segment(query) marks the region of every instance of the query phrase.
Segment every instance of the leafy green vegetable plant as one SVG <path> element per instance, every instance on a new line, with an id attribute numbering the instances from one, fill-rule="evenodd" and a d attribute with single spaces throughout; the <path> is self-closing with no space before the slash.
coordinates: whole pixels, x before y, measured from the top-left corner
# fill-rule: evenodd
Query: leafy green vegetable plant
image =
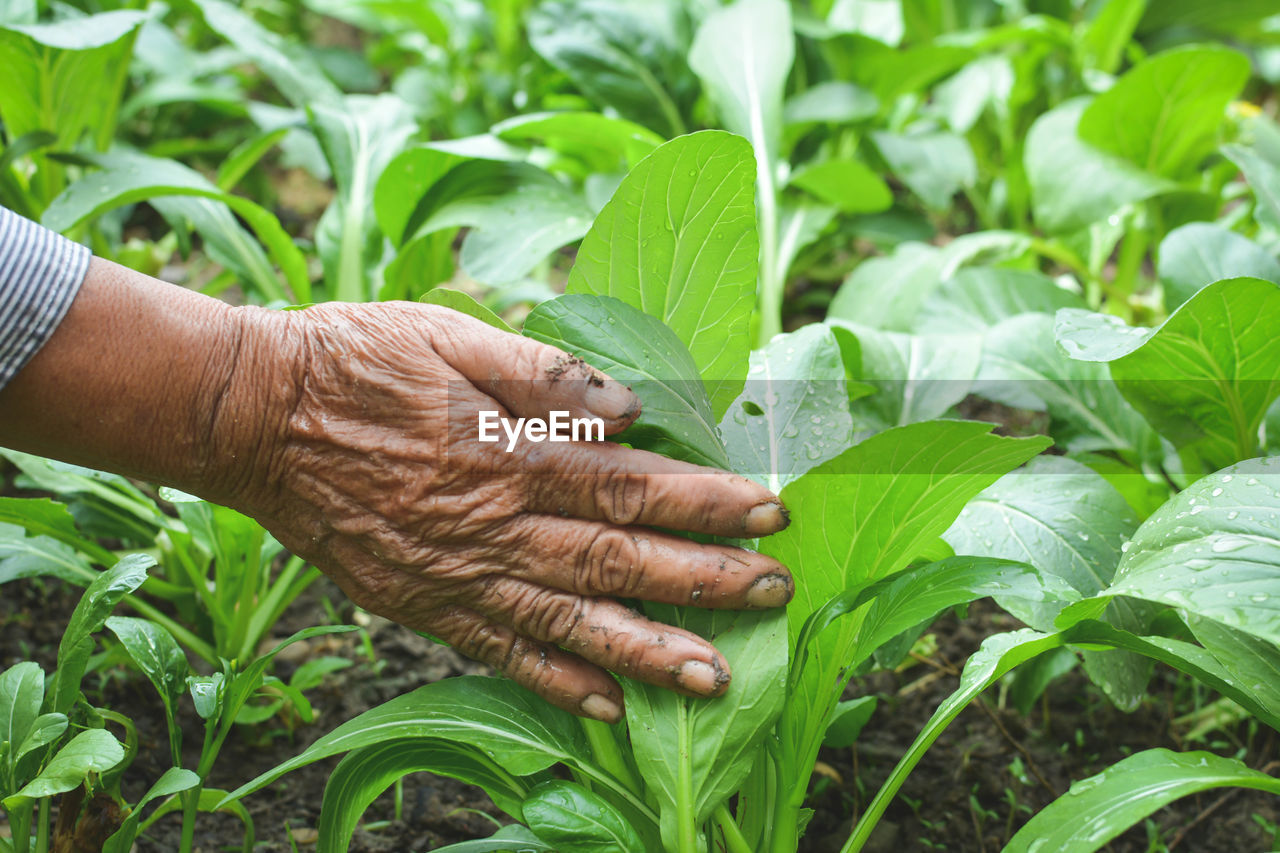
<path id="1" fill-rule="evenodd" d="M 1119 555 L 1124 537 L 1135 536 L 1114 577 L 1086 583 L 1041 554 L 950 556 L 973 541 L 948 531 L 969 502 L 1048 445 L 1049 440 L 996 438 L 985 424 L 943 420 L 893 426 L 848 447 L 860 393 L 846 377 L 862 375 L 856 335 L 841 347 L 841 328 L 806 330 L 777 338 L 748 364 L 746 343 L 724 338 L 707 350 L 705 309 L 725 317 L 752 310 L 755 217 L 740 215 L 736 193 L 752 184 L 753 160 L 742 138 L 708 131 L 679 138 L 656 148 L 623 182 L 585 239 L 565 296 L 543 303 L 526 320 L 525 333 L 581 356 L 637 388 L 647 406 L 622 440 L 690 460 L 729 465 L 778 487 L 793 516 L 791 528 L 756 545 L 793 569 L 798 593 L 786 613 L 728 613 L 648 605 L 645 612 L 713 639 L 733 667 L 734 681 L 721 699 L 700 702 L 628 681 L 625 726 L 577 721 L 500 680 L 466 679 L 427 685 L 341 726 L 298 756 L 231 794 L 236 799 L 292 769 L 333 754 L 348 753 L 325 794 L 323 849 L 343 849 L 362 809 L 396 777 L 427 768 L 479 785 L 553 849 L 794 851 L 806 821 L 806 786 L 848 680 L 947 608 L 990 594 L 1037 627 L 990 638 L 967 665 L 958 691 L 943 703 L 855 825 L 845 850 L 860 849 L 905 777 L 936 737 L 970 700 L 1013 668 L 1053 649 L 1085 645 L 1092 654 L 1155 658 L 1192 673 L 1274 724 L 1265 691 L 1230 675 L 1208 647 L 1144 634 L 1146 619 L 1105 611 L 1111 601 L 1170 601 L 1135 580 L 1143 533 L 1121 515 L 1107 545 Z M 1206 601 L 1178 601 L 1193 624 L 1198 617 L 1244 636 L 1270 637 L 1267 619 L 1244 609 L 1229 620 Z M 836 399 L 784 378 L 797 361 L 808 375 L 827 364 Z M 1101 494 L 1100 512 L 1124 499 L 1077 462 L 1070 468 Z M 546 772 L 559 763 L 573 779 L 548 786 Z M 1139 818 L 1120 815 L 1103 822 L 1110 833 Z M 1099 669 L 1117 682 L 1114 659 L 1100 658 Z M 824 441 L 826 428 L 847 438 Z M 1051 475 L 1045 464 L 1026 477 Z"/>

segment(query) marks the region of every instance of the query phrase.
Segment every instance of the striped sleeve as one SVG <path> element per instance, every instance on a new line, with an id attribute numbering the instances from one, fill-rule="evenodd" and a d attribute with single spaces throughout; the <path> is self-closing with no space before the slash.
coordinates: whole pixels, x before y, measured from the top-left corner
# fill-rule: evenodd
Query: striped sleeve
<path id="1" fill-rule="evenodd" d="M 91 255 L 88 249 L 0 206 L 0 389 L 6 385 L 52 335 L 73 301 L 86 274 Z"/>

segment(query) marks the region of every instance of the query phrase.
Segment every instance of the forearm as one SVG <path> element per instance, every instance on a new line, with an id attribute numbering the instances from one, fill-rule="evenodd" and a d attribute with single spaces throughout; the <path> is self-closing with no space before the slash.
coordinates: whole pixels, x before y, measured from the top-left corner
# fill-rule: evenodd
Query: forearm
<path id="1" fill-rule="evenodd" d="M 216 463 L 247 449 L 227 435 L 227 421 L 240 416 L 227 408 L 242 391 L 231 387 L 246 348 L 246 331 L 256 325 L 240 310 L 200 294 L 156 280 L 113 263 L 95 257 L 76 298 L 53 336 L 0 393 L 0 445 L 190 490 L 225 492 Z"/>

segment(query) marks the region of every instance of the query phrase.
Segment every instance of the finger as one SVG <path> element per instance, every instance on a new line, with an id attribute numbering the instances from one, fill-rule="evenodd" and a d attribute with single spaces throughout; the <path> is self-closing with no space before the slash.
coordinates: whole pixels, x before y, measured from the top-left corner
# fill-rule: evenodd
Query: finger
<path id="1" fill-rule="evenodd" d="M 787 512 L 775 495 L 763 486 L 740 476 L 608 443 L 588 444 L 524 444 L 523 460 L 528 472 L 526 509 L 535 512 L 606 521 L 613 524 L 651 526 L 732 537 L 759 537 L 780 531 L 788 525 Z"/>
<path id="2" fill-rule="evenodd" d="M 488 664 L 503 674 L 560 708 L 574 714 L 613 723 L 618 722 L 623 715 L 623 694 L 617 683 L 601 668 L 551 645 L 520 636 L 509 627 L 492 622 L 475 611 L 455 606 L 434 614 L 429 630 L 463 654 Z"/>
<path id="3" fill-rule="evenodd" d="M 595 664 L 628 677 L 698 697 L 719 695 L 726 689 L 730 678 L 728 664 L 712 645 L 688 631 L 654 622 L 610 599 L 584 597 L 497 574 L 482 587 L 471 604 L 474 609 L 513 629 L 516 633 L 566 649 Z"/>
<path id="4" fill-rule="evenodd" d="M 735 547 L 699 543 L 666 533 L 639 527 L 620 527 L 603 523 L 524 514 L 510 521 L 503 533 L 518 545 L 512 551 L 508 572 L 536 584 L 589 596 L 615 596 L 711 608 L 750 609 L 783 606 L 790 600 L 795 586 L 789 573 L 779 562 L 765 555 Z"/>
<path id="5" fill-rule="evenodd" d="M 434 312 L 447 312 L 447 320 L 438 324 L 431 341 L 439 355 L 472 383 L 521 417 L 546 417 L 553 411 L 566 411 L 571 418 L 599 418 L 603 420 L 606 434 L 613 434 L 629 426 L 640 413 L 640 401 L 628 387 L 611 379 L 582 360 L 556 348 L 528 338 L 502 331 L 461 313 L 433 305 Z"/>

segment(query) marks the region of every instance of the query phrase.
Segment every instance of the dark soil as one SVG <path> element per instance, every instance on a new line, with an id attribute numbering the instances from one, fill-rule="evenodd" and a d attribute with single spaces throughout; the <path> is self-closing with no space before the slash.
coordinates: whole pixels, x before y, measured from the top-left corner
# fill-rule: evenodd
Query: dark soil
<path id="1" fill-rule="evenodd" d="M 1275 772 L 1278 754 L 1275 733 L 1249 722 L 1210 735 L 1208 743 L 1183 743 L 1170 719 L 1196 706 L 1187 680 L 1158 669 L 1147 702 L 1132 715 L 1116 711 L 1077 669 L 1051 685 L 1045 701 L 1028 718 L 1001 704 L 998 687 L 962 713 L 925 756 L 881 822 L 868 851 L 997 851 L 1030 815 L 1067 790 L 1071 780 L 1083 778 L 1136 751 L 1161 745 L 1173 749 L 1208 748 Z M 284 679 L 307 657 L 338 654 L 357 662 L 309 693 L 318 715 L 316 723 L 289 730 L 277 721 L 234 733 L 214 770 L 211 785 L 230 789 L 283 761 L 344 720 L 426 682 L 486 669 L 389 622 L 357 615 L 335 587 L 322 580 L 294 605 L 279 627 L 279 636 L 326 620 L 322 600 L 327 597 L 340 618 L 364 620 L 376 661 L 369 662 L 360 633 L 315 638 L 280 657 L 276 673 Z M 973 606 L 964 620 L 948 614 L 934 626 L 938 652 L 899 672 L 877 673 L 850 686 L 847 696 L 877 694 L 880 705 L 854 749 L 824 750 L 809 802 L 817 811 L 801 847 L 807 853 L 838 851 L 852 822 L 940 701 L 957 686 L 956 670 L 987 635 L 1019 625 L 988 601 Z M 395 822 L 391 794 L 382 796 L 364 816 L 375 830 L 359 829 L 351 850 L 403 853 L 431 850 L 450 842 L 487 835 L 508 819 L 479 791 L 441 777 L 418 773 L 405 779 L 401 820 Z M 1178 801 L 1114 842 L 1109 849 L 1122 853 L 1168 850 L 1227 853 L 1269 850 L 1271 841 L 1253 816 L 1275 824 L 1280 816 L 1274 796 L 1228 788 Z M 26 581 L 6 585 L 0 598 L 0 668 L 27 658 L 51 667 L 62 628 L 79 594 L 61 584 Z M 296 771 L 244 801 L 256 824 L 259 852 L 288 852 L 290 832 L 303 852 L 314 847 L 323 788 L 337 758 Z M 86 679 L 90 700 L 132 716 L 139 730 L 140 753 L 125 778 L 125 793 L 135 797 L 168 766 L 164 721 L 150 684 L 117 668 Z M 238 848 L 243 838 L 239 821 L 227 815 L 201 815 L 196 830 L 201 853 Z M 167 853 L 178 848 L 180 818 L 175 814 L 159 820 L 137 844 L 138 853 Z M 182 708 L 191 767 L 201 734 L 192 707 Z"/>

